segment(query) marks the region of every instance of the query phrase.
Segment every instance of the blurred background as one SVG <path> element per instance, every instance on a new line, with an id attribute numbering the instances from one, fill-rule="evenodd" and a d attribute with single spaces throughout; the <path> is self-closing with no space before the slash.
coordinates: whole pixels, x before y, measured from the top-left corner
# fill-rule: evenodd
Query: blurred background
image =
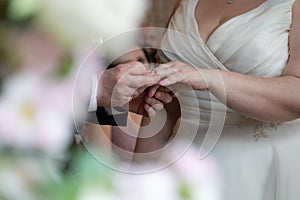
<path id="1" fill-rule="evenodd" d="M 93 157 L 84 147 L 75 135 L 77 131 L 74 124 L 73 111 L 73 91 L 76 74 L 87 55 L 94 47 L 107 39 L 139 27 L 165 27 L 175 0 L 25 0 L 0 0 L 0 199 L 6 200 L 63 199 L 82 199 L 86 200 L 107 199 L 162 199 L 166 200 L 187 199 L 214 199 L 211 195 L 212 181 L 208 185 L 206 180 L 212 180 L 214 176 L 212 164 L 208 162 L 199 164 L 195 150 L 184 160 L 169 168 L 153 173 L 141 175 L 132 175 L 116 171 L 106 166 Z M 83 128 L 90 133 L 85 139 L 91 142 L 95 152 L 113 162 L 120 162 L 110 154 L 111 146 L 104 144 L 103 137 L 111 137 L 113 127 L 101 127 L 97 124 L 87 123 Z M 88 60 L 91 69 L 104 70 L 104 55 L 112 49 L 108 47 L 100 52 L 96 51 Z M 80 91 L 83 103 L 89 89 L 83 85 Z M 155 40 L 155 32 L 145 32 L 143 43 L 149 34 L 150 39 Z M 138 126 L 140 118 L 132 114 L 132 118 Z M 194 173 L 187 173 L 193 170 L 202 171 L 196 177 Z M 78 108 L 84 112 L 85 107 Z M 113 130 L 117 133 L 121 130 Z"/>
<path id="2" fill-rule="evenodd" d="M 166 27 L 166 24 L 171 13 L 176 0 L 150 0 L 151 3 L 148 10 L 145 15 L 144 22 L 145 23 L 150 25 L 148 26 L 159 27 Z"/>

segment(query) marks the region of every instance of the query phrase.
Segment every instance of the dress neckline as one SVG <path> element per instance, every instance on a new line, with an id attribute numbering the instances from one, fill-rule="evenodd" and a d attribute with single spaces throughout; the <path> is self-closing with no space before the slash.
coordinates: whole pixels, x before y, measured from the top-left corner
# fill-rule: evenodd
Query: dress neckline
<path id="1" fill-rule="evenodd" d="M 206 41 L 204 40 L 203 39 L 200 33 L 196 16 L 195 11 L 196 13 L 196 8 L 199 2 L 199 0 L 195 0 L 192 11 L 193 15 L 193 19 L 196 29 L 197 35 L 200 41 L 207 46 L 207 44 L 214 34 L 220 29 L 224 27 L 228 24 L 229 24 L 235 20 L 239 18 L 244 17 L 250 14 L 251 14 L 256 11 L 261 9 L 265 6 L 266 6 L 269 1 L 270 0 L 267 0 L 257 6 L 256 7 L 245 12 L 232 17 L 216 27 L 210 34 Z"/>

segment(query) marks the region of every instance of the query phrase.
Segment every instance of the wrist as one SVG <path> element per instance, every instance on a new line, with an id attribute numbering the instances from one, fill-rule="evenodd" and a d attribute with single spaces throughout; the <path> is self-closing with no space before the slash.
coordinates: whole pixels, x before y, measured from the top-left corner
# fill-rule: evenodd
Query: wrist
<path id="1" fill-rule="evenodd" d="M 216 86 L 218 82 L 221 83 L 217 80 L 222 80 L 221 77 L 222 77 L 221 75 L 222 71 L 213 69 L 203 69 L 205 70 L 201 71 L 201 76 L 202 74 L 205 84 L 205 88 L 208 90 L 213 90 Z"/>
<path id="2" fill-rule="evenodd" d="M 211 70 L 205 69 L 198 69 L 196 70 L 199 71 L 190 77 L 194 77 L 188 81 L 192 85 L 193 89 L 198 90 L 209 90 L 212 84 L 212 74 Z"/>

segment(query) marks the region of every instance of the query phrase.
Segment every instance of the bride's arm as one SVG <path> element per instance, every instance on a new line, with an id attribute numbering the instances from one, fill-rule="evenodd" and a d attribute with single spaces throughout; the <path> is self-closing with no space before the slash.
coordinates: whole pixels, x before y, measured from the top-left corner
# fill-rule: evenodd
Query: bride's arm
<path id="1" fill-rule="evenodd" d="M 200 70 L 201 76 L 197 73 L 195 73 L 195 69 L 189 66 L 181 66 L 185 64 L 176 62 L 165 64 L 157 70 L 159 74 L 163 75 L 165 74 L 168 78 L 160 83 L 165 86 L 179 82 L 187 82 L 195 89 L 201 90 L 208 89 L 217 97 L 225 102 L 230 108 L 253 118 L 265 121 L 289 121 L 300 117 L 300 0 L 295 1 L 293 13 L 293 20 L 289 40 L 290 56 L 289 61 L 281 77 L 269 78 L 254 77 L 232 72 L 228 72 L 216 70 Z M 220 76 L 223 81 L 225 89 L 225 99 L 223 93 L 224 90 L 219 78 Z M 174 71 L 179 72 L 181 76 L 175 75 Z"/>
<path id="2" fill-rule="evenodd" d="M 166 105 L 165 106 L 165 114 L 167 114 L 167 118 L 163 113 L 164 112 L 157 112 L 152 121 L 147 117 L 143 117 L 142 123 L 142 127 L 144 126 L 148 126 L 149 123 L 153 123 L 151 126 L 143 128 L 140 129 L 139 137 L 136 144 L 135 153 L 147 153 L 151 152 L 158 151 L 167 144 L 173 132 L 173 128 L 177 120 L 180 116 L 180 109 L 179 104 L 177 99 L 175 99 L 170 103 Z M 155 127 L 156 128 L 161 126 L 157 124 L 154 124 L 158 122 L 163 122 L 162 128 L 156 133 Z M 149 135 L 154 135 L 151 137 L 143 138 L 143 137 Z M 163 120 L 163 119 L 163 118 L 167 120 Z M 157 119 L 159 120 L 154 120 Z M 155 128 L 150 128 L 153 127 Z"/>
<path id="3" fill-rule="evenodd" d="M 276 78 L 261 78 L 248 76 L 232 72 L 227 72 L 221 71 L 220 73 L 224 82 L 225 88 L 227 106 L 250 117 L 260 120 L 267 121 L 288 121 L 300 118 L 300 73 L 299 77 L 288 75 Z M 213 78 L 208 81 L 209 89 L 212 93 L 220 99 L 222 95 L 222 89 L 214 79 L 214 75 L 207 71 L 204 76 L 208 77 L 210 76 Z"/>

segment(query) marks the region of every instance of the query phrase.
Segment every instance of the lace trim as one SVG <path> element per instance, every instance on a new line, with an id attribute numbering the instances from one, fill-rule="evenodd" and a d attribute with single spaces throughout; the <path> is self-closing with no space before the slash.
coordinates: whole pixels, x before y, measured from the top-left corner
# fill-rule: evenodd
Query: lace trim
<path id="1" fill-rule="evenodd" d="M 253 133 L 254 133 L 253 137 L 255 141 L 256 142 L 257 142 L 262 138 L 269 138 L 269 136 L 265 128 L 273 128 L 274 130 L 278 130 L 279 126 L 283 123 L 279 122 L 264 122 L 260 121 L 247 117 L 241 115 L 241 119 L 242 118 L 238 123 L 237 125 L 240 129 L 241 128 L 245 126 L 253 126 Z"/>

